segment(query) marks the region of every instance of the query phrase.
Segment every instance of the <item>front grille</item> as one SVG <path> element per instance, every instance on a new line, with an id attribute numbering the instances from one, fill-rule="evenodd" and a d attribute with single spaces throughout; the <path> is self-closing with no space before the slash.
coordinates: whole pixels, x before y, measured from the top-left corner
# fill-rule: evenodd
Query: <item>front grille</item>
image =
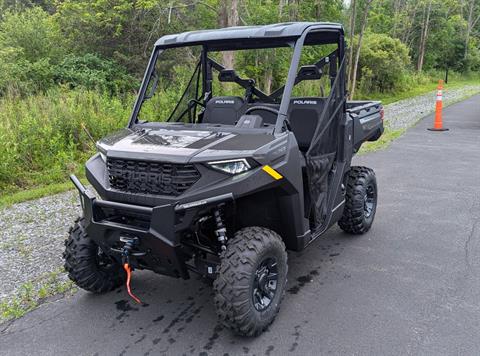
<path id="1" fill-rule="evenodd" d="M 161 162 L 155 162 L 135 160 L 130 160 L 111 158 L 107 158 L 107 166 L 110 186 L 115 189 L 126 192 L 160 195 L 167 195 L 176 196 L 182 194 L 200 179 L 200 174 L 193 164 L 176 164 Z"/>

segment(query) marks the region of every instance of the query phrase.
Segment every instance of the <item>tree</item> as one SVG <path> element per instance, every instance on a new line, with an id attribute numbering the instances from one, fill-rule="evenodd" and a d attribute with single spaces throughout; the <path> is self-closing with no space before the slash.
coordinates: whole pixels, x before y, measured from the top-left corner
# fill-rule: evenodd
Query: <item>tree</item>
<path id="1" fill-rule="evenodd" d="M 399 39 L 395 39 L 385 34 L 377 34 L 369 33 L 365 35 L 359 66 L 360 80 L 360 87 L 363 92 L 390 92 L 396 90 L 401 90 L 403 76 L 407 73 L 407 68 L 410 63 L 409 50 Z"/>
<path id="2" fill-rule="evenodd" d="M 470 38 L 471 33 L 480 19 L 480 5 L 477 0 L 469 0 L 467 3 L 467 13 L 465 37 L 465 43 L 464 58 L 466 61 L 468 54 L 468 50 Z"/>
<path id="3" fill-rule="evenodd" d="M 423 67 L 425 52 L 426 42 L 427 44 L 428 31 L 430 22 L 430 18 L 432 7 L 432 0 L 428 0 L 428 3 L 424 4 L 422 20 L 421 34 L 419 44 L 417 63 L 417 71 L 420 72 L 422 71 Z"/>
<path id="4" fill-rule="evenodd" d="M 354 47 L 353 40 L 354 42 L 355 28 L 356 6 L 356 0 L 352 0 L 352 2 L 350 8 L 350 36 L 349 43 L 350 49 L 349 47 L 348 67 L 347 84 L 348 88 L 351 88 L 351 76 L 353 68 L 353 63 Z"/>
<path id="5" fill-rule="evenodd" d="M 18 12 L 7 11 L 3 15 L 3 19 L 0 23 L 0 96 L 8 92 L 14 94 L 27 94 L 34 93 L 40 90 L 46 90 L 54 84 L 54 66 L 58 64 L 66 53 L 65 45 L 60 28 L 51 16 L 39 7 L 34 7 Z"/>
<path id="6" fill-rule="evenodd" d="M 368 19 L 369 10 L 373 0 L 366 0 L 364 6 L 361 24 L 361 29 L 358 38 L 358 42 L 356 48 L 355 60 L 354 65 L 352 71 L 352 82 L 351 86 L 350 99 L 353 99 L 354 95 L 356 82 L 357 72 L 360 55 L 362 43 L 363 36 L 367 25 Z"/>
<path id="7" fill-rule="evenodd" d="M 237 26 L 239 23 L 239 11 L 238 13 L 239 5 L 239 0 L 225 0 L 221 2 L 219 18 L 220 27 L 228 27 Z M 234 68 L 234 51 L 224 51 L 223 54 L 223 65 L 227 68 Z"/>

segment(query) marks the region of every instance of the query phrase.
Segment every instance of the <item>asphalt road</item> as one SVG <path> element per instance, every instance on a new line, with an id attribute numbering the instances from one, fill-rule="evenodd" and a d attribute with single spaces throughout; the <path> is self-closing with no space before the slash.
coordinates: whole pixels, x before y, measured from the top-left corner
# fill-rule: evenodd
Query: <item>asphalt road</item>
<path id="1" fill-rule="evenodd" d="M 373 230 L 361 237 L 348 236 L 335 227 L 303 252 L 289 254 L 289 280 L 288 291 L 277 319 L 267 332 L 255 339 L 237 337 L 217 325 L 210 287 L 200 280 L 181 281 L 146 273 L 135 273 L 133 283 L 137 294 L 150 305 L 143 307 L 133 306 L 123 289 L 100 297 L 81 292 L 73 296 L 45 304 L 17 321 L 0 327 L 0 354 L 11 355 L 75 354 L 80 355 L 145 355 L 149 354 L 188 355 L 285 355 L 350 354 L 354 355 L 445 354 L 480 354 L 480 95 L 445 109 L 444 121 L 450 132 L 427 132 L 433 120 L 430 115 L 385 150 L 356 158 L 356 163 L 375 168 L 379 184 L 379 203 Z"/>

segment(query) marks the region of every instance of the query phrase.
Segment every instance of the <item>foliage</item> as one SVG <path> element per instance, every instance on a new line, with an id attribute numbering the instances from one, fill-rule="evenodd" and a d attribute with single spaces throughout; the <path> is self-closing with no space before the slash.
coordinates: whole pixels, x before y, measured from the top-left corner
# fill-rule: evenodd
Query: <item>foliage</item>
<path id="1" fill-rule="evenodd" d="M 387 148 L 394 140 L 398 138 L 405 133 L 406 129 L 402 129 L 394 130 L 391 129 L 387 126 L 382 136 L 376 141 L 369 142 L 365 142 L 360 149 L 359 154 L 363 154 L 380 150 Z"/>
<path id="2" fill-rule="evenodd" d="M 41 198 L 42 197 L 49 196 L 70 190 L 72 189 L 72 184 L 70 180 L 66 180 L 61 183 L 53 183 L 33 188 L 26 189 L 17 191 L 14 193 L 9 194 L 8 192 L 0 196 L 0 209 L 10 206 L 17 203 Z M 82 179 L 83 184 L 88 184 L 88 182 L 84 179 Z M 81 177 L 83 172 L 77 172 L 81 174 L 76 177 Z"/>
<path id="3" fill-rule="evenodd" d="M 140 83 L 127 73 L 125 69 L 113 61 L 102 58 L 95 54 L 89 53 L 81 56 L 71 54 L 66 56 L 59 65 L 55 68 L 55 81 L 61 84 L 66 84 L 70 89 L 78 88 L 95 89 L 101 92 L 107 92 L 111 94 L 117 94 L 133 90 L 137 88 Z"/>
<path id="4" fill-rule="evenodd" d="M 360 73 L 361 90 L 365 92 L 371 92 L 375 91 L 382 92 L 386 92 L 401 89 L 402 81 L 410 61 L 408 54 L 408 49 L 400 40 L 392 38 L 384 34 L 366 34 L 363 46 L 361 50 Z"/>
<path id="5" fill-rule="evenodd" d="M 469 45 L 469 47 L 468 54 L 466 59 L 466 63 L 468 63 L 468 71 L 475 73 L 480 73 L 480 39 L 473 39 Z"/>
<path id="6" fill-rule="evenodd" d="M 8 93 L 30 93 L 49 88 L 53 83 L 54 71 L 53 67 L 64 54 L 63 39 L 58 25 L 51 16 L 40 8 L 36 7 L 22 12 L 15 12 L 7 11 L 4 15 L 0 27 L 0 95 Z"/>
<path id="7" fill-rule="evenodd" d="M 63 37 L 59 25 L 53 17 L 39 7 L 35 7 L 21 12 L 15 12 L 7 11 L 4 15 L 2 22 L 0 24 L 0 42 L 3 47 L 11 47 L 21 49 L 22 57 L 26 60 L 32 63 L 42 58 L 51 58 L 49 59 L 61 58 L 65 50 L 63 43 Z"/>
<path id="8" fill-rule="evenodd" d="M 50 183 L 63 182 L 69 173 L 82 171 L 82 164 L 95 150 L 94 146 L 85 130 L 91 134 L 95 140 L 114 130 L 125 126 L 133 103 L 133 96 L 128 96 L 123 99 L 92 91 L 82 90 L 62 90 L 56 89 L 34 96 L 30 96 L 20 100 L 12 97 L 6 97 L 0 100 L 0 166 L 0 191 L 11 191 L 16 187 L 24 187 Z"/>
<path id="9" fill-rule="evenodd" d="M 67 84 L 70 88 L 81 87 L 114 93 L 119 93 L 133 90 L 138 84 L 125 68 L 120 66 L 114 60 L 102 58 L 97 54 L 87 53 L 79 55 L 67 54 L 68 45 L 65 40 L 56 17 L 37 7 L 32 7 L 19 12 L 7 11 L 0 23 L 0 96 L 8 94 L 13 95 L 25 95 L 48 90 L 56 84 Z"/>

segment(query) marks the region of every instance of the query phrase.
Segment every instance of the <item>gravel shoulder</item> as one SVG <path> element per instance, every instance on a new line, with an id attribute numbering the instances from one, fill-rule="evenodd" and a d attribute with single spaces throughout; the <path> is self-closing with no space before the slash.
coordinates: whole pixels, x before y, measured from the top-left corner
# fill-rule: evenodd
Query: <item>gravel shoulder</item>
<path id="1" fill-rule="evenodd" d="M 81 211 L 76 192 L 68 192 L 18 204 L 0 210 L 0 286 L 0 322 L 19 316 L 55 294 L 71 293 L 73 287 L 63 271 L 63 264 L 62 255 L 64 247 L 64 242 L 69 227 Z M 385 118 L 388 128 L 394 130 L 405 129 L 414 125 L 419 119 L 434 111 L 435 93 L 429 93 L 424 95 L 390 104 L 385 107 Z M 448 105 L 480 92 L 480 85 L 471 85 L 463 88 L 444 91 L 444 105 Z"/>
<path id="2" fill-rule="evenodd" d="M 60 292 L 62 293 L 70 289 L 69 280 L 63 272 L 62 252 L 68 228 L 81 211 L 77 194 L 73 191 L 72 191 L 22 203 L 0 210 L 0 286 L 0 321 L 20 315 L 40 302 L 44 299 Z"/>
<path id="3" fill-rule="evenodd" d="M 436 91 L 396 102 L 385 106 L 385 121 L 388 128 L 395 131 L 398 130 L 404 130 L 418 122 L 422 118 L 435 111 Z M 447 106 L 462 100 L 475 94 L 480 92 L 480 84 L 476 85 L 470 85 L 454 89 L 443 89 L 443 107 Z"/>

